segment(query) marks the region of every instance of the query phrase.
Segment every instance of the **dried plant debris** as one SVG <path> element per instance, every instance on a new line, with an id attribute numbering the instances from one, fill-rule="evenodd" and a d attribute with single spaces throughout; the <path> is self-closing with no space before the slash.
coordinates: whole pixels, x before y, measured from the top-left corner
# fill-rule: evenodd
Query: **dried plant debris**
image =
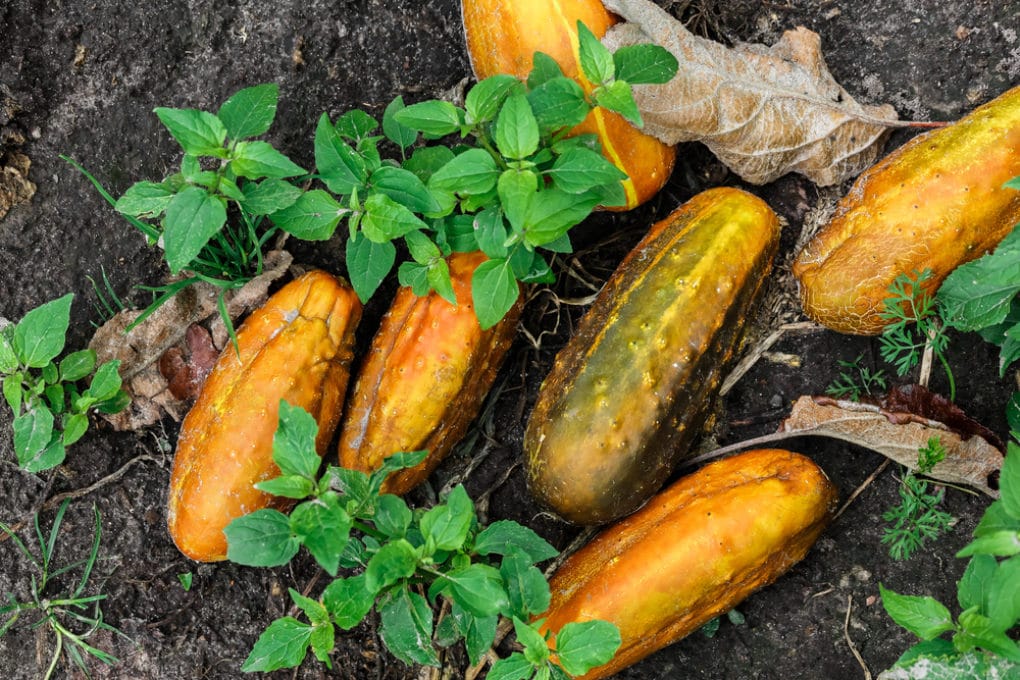
<path id="1" fill-rule="evenodd" d="M 803 27 L 786 32 L 774 47 L 743 43 L 732 49 L 690 33 L 681 23 L 649 0 L 605 0 L 605 6 L 629 22 L 613 27 L 604 40 L 611 49 L 651 41 L 668 49 L 681 63 L 677 76 L 667 84 L 635 87 L 635 97 L 645 122 L 645 131 L 670 144 L 688 141 L 703 141 L 722 162 L 748 182 L 762 185 L 790 172 L 798 172 L 820 186 L 832 185 L 859 174 L 876 160 L 891 128 L 902 126 L 892 105 L 871 106 L 858 103 L 831 75 L 822 55 L 819 35 Z"/>
<path id="2" fill-rule="evenodd" d="M 1002 465 L 1003 452 L 985 438 L 989 433 L 947 401 L 939 399 L 919 386 L 912 386 L 906 395 L 895 395 L 879 405 L 820 397 L 802 396 L 795 402 L 790 415 L 781 426 L 779 432 L 785 435 L 821 435 L 839 439 L 871 449 L 912 470 L 916 469 L 919 449 L 933 437 L 938 437 L 947 452 L 945 459 L 934 467 L 928 476 L 944 482 L 971 486 L 993 497 L 999 496 L 991 485 Z M 946 419 L 937 420 L 924 414 Z"/>
<path id="3" fill-rule="evenodd" d="M 5 88 L 0 88 L 0 221 L 4 218 L 11 208 L 19 204 L 27 202 L 35 195 L 36 185 L 28 179 L 31 162 L 28 156 L 20 152 L 20 148 L 25 142 L 24 134 L 11 122 L 19 108 L 16 102 L 8 96 Z"/>
<path id="4" fill-rule="evenodd" d="M 190 286 L 161 306 L 144 321 L 129 331 L 125 331 L 142 312 L 135 310 L 123 310 L 98 329 L 90 344 L 101 362 L 119 358 L 124 386 L 132 398 L 131 406 L 121 413 L 105 417 L 117 430 L 136 430 L 156 423 L 166 414 L 179 421 L 190 406 L 220 353 L 229 342 L 229 337 L 217 310 L 217 289 L 207 283 Z M 227 297 L 227 308 L 231 318 L 236 320 L 265 301 L 271 284 L 284 275 L 293 260 L 286 251 L 271 251 L 266 257 L 264 272 Z"/>

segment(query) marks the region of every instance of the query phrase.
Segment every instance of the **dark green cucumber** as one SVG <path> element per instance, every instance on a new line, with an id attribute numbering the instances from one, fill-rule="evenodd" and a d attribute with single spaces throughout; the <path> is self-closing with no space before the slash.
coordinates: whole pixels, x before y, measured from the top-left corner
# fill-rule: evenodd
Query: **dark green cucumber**
<path id="1" fill-rule="evenodd" d="M 780 229 L 776 214 L 761 200 L 741 190 L 721 188 L 700 193 L 656 225 L 618 267 L 580 323 L 577 333 L 560 353 L 542 386 L 528 425 L 524 442 L 530 490 L 543 506 L 570 522 L 599 525 L 637 510 L 661 487 L 702 429 L 728 363 L 737 348 L 746 317 L 770 270 L 778 245 Z"/>

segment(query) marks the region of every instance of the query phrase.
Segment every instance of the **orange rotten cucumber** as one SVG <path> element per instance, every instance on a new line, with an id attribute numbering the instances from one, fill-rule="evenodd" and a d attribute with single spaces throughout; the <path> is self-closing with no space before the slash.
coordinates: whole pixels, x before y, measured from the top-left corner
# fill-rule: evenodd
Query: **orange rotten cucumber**
<path id="1" fill-rule="evenodd" d="M 196 402 L 182 424 L 170 485 L 168 521 L 171 536 L 182 553 L 197 561 L 225 560 L 228 545 L 223 530 L 236 517 L 267 507 L 280 508 L 291 501 L 256 490 L 253 484 L 280 475 L 272 456 L 272 444 L 278 421 L 279 404 L 282 399 L 311 413 L 320 426 L 316 444 L 320 457 L 330 442 L 340 416 L 352 358 L 354 330 L 361 316 L 361 305 L 349 284 L 322 271 L 312 271 L 283 287 L 245 321 L 237 333 L 238 348 L 227 345 L 207 379 Z"/>
<path id="2" fill-rule="evenodd" d="M 475 75 L 479 80 L 498 74 L 510 74 L 523 79 L 531 72 L 534 52 L 545 52 L 558 63 L 566 76 L 576 79 L 589 93 L 593 87 L 580 74 L 577 58 L 578 49 L 577 20 L 583 22 L 599 39 L 618 19 L 607 11 L 599 0 L 462 0 L 462 15 L 469 54 Z M 629 177 L 623 182 L 627 203 L 622 209 L 630 209 L 647 201 L 659 191 L 669 178 L 676 156 L 676 149 L 637 129 L 616 113 L 598 107 L 571 133 L 576 134 L 594 133 L 598 135 L 603 154 Z"/>
<path id="3" fill-rule="evenodd" d="M 427 449 L 429 456 L 417 466 L 391 473 L 382 487 L 383 493 L 404 494 L 426 479 L 462 437 L 492 385 L 504 357 L 513 340 L 522 305 L 520 297 L 504 318 L 488 330 L 482 331 L 472 306 L 471 279 L 476 268 L 488 258 L 480 252 L 451 254 L 448 263 L 457 303 L 456 307 L 433 291 L 420 298 L 406 287 L 400 289 L 373 340 L 367 358 L 360 369 L 341 430 L 339 457 L 341 466 L 367 472 L 380 468 L 385 458 L 397 452 Z"/>
<path id="4" fill-rule="evenodd" d="M 525 434 L 524 446 L 529 486 L 538 501 L 564 519 L 579 524 L 602 524 L 634 511 L 662 486 L 703 426 L 728 363 L 737 349 L 746 318 L 769 272 L 778 246 L 780 229 L 777 215 L 760 199 L 737 189 L 717 188 L 699 194 L 657 224 L 618 267 L 580 323 L 576 333 L 558 355 L 541 388 Z"/>
<path id="5" fill-rule="evenodd" d="M 565 561 L 550 580 L 552 599 L 541 630 L 556 632 L 568 623 L 602 619 L 618 626 L 623 643 L 612 661 L 583 675 L 584 680 L 607 677 L 698 629 L 709 620 L 726 612 L 756 590 L 771 583 L 804 557 L 833 515 L 838 492 L 821 469 L 805 456 L 785 450 L 767 449 L 747 452 L 712 463 L 680 480 L 652 499 L 643 509 L 607 529 Z"/>
<path id="6" fill-rule="evenodd" d="M 1020 86 L 981 106 L 952 125 L 917 136 L 860 176 L 838 206 L 832 219 L 802 250 L 793 265 L 805 314 L 839 333 L 880 334 L 887 322 L 880 317 L 890 286 L 898 276 L 930 269 L 934 275 L 923 285 L 932 294 L 953 269 L 995 247 L 1020 220 L 1020 194 L 1003 188 L 1004 183 L 1020 174 Z"/>

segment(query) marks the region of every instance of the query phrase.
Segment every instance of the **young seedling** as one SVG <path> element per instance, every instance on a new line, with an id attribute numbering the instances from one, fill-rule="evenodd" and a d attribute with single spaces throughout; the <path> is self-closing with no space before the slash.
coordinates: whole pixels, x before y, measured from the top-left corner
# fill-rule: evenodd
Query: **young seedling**
<path id="1" fill-rule="evenodd" d="M 826 388 L 825 393 L 837 399 L 848 399 L 857 402 L 863 397 L 874 395 L 877 390 L 883 390 L 887 388 L 884 370 L 873 371 L 869 368 L 861 364 L 864 355 L 859 355 L 852 361 L 838 360 L 838 365 L 843 369 L 836 380 Z"/>
<path id="2" fill-rule="evenodd" d="M 0 607 L 0 617 L 5 617 L 0 626 L 0 637 L 8 632 L 22 615 L 39 614 L 32 627 L 48 626 L 56 638 L 50 663 L 43 677 L 47 680 L 53 677 L 62 654 L 88 678 L 87 658 L 91 656 L 106 664 L 115 664 L 119 659 L 87 642 L 88 638 L 100 630 L 105 630 L 124 636 L 119 630 L 104 622 L 100 603 L 108 596 L 101 594 L 87 595 L 86 590 L 98 558 L 101 535 L 101 520 L 99 510 L 94 508 L 95 525 L 92 545 L 87 558 L 56 569 L 54 557 L 57 538 L 64 515 L 70 501 L 65 499 L 58 510 L 48 535 L 44 535 L 37 514 L 34 523 L 38 546 L 38 558 L 18 537 L 13 529 L 0 521 L 0 529 L 10 538 L 36 571 L 31 578 L 29 600 L 19 601 L 9 592 L 6 598 L 8 604 Z M 60 577 L 80 568 L 81 572 L 76 585 L 69 591 L 52 593 L 53 586 Z"/>
<path id="3" fill-rule="evenodd" d="M 260 510 L 235 520 L 227 528 L 228 560 L 251 566 L 278 566 L 288 563 L 303 546 L 333 579 L 316 600 L 290 590 L 291 599 L 307 618 L 307 622 L 289 616 L 277 620 L 261 635 L 241 670 L 246 672 L 275 670 L 300 665 L 310 651 L 329 667 L 337 630 L 351 630 L 374 609 L 379 614 L 382 643 L 398 658 L 408 664 L 439 665 L 438 648 L 464 641 L 471 663 L 477 663 L 493 644 L 500 615 L 512 620 L 524 650 L 494 665 L 488 677 L 543 678 L 579 675 L 610 660 L 621 642 L 616 627 L 601 621 L 565 627 L 551 644 L 538 630 L 540 622 L 526 623 L 547 609 L 551 598 L 547 580 L 535 564 L 555 556 L 557 551 L 531 530 L 511 521 L 500 521 L 483 528 L 477 521 L 474 505 L 462 486 L 456 486 L 442 502 L 429 509 L 411 509 L 401 497 L 378 493 L 389 472 L 420 463 L 426 452 L 398 453 L 372 474 L 331 466 L 319 477 L 320 460 L 315 450 L 316 422 L 307 412 L 281 401 L 279 426 L 274 439 L 274 459 L 283 474 L 256 485 L 263 491 L 301 501 L 288 515 L 273 509 Z M 445 602 L 449 613 L 437 621 L 436 608 Z M 338 577 L 340 569 L 357 571 L 355 575 Z M 555 645 L 556 666 L 549 644 Z"/>
<path id="4" fill-rule="evenodd" d="M 955 379 L 945 355 L 949 340 L 941 306 L 934 297 L 926 292 L 922 285 L 933 276 L 932 270 L 926 269 L 912 275 L 900 274 L 889 288 L 890 297 L 885 299 L 882 317 L 887 323 L 880 339 L 880 350 L 882 358 L 895 366 L 897 375 L 904 376 L 919 363 L 926 346 L 930 347 L 944 368 L 949 384 L 949 399 L 955 401 Z"/>
<path id="5" fill-rule="evenodd" d="M 17 324 L 0 329 L 0 380 L 4 397 L 13 412 L 14 447 L 19 465 L 28 472 L 39 472 L 62 464 L 68 448 L 84 435 L 89 425 L 88 412 L 116 413 L 126 407 L 130 399 L 121 388 L 118 360 L 96 366 L 97 359 L 94 350 L 76 351 L 57 361 L 65 346 L 73 295 L 69 294 L 30 310 Z M 94 372 L 88 388 L 79 389 L 78 383 Z"/>
<path id="6" fill-rule="evenodd" d="M 955 620 L 948 607 L 931 597 L 900 595 L 880 585 L 883 606 L 896 623 L 918 636 L 921 641 L 906 651 L 893 667 L 893 671 L 904 670 L 901 674 L 888 677 L 968 678 L 1014 677 L 1020 668 L 1020 650 L 1015 637 L 1016 626 L 1020 619 L 1020 600 L 1016 596 L 1020 589 L 1020 445 L 1010 442 L 1000 476 L 1000 498 L 988 507 L 974 532 L 974 540 L 956 555 L 971 559 L 958 585 L 957 597 L 961 612 Z M 951 633 L 951 639 L 942 638 L 947 633 Z"/>
<path id="7" fill-rule="evenodd" d="M 890 556 L 897 560 L 906 560 L 928 540 L 933 540 L 950 529 L 954 521 L 952 515 L 937 508 L 944 496 L 945 490 L 941 489 L 934 493 L 928 493 L 929 482 L 917 476 L 929 473 L 936 464 L 945 458 L 946 451 L 939 438 L 933 436 L 925 446 L 919 449 L 918 462 L 916 474 L 908 471 L 903 477 L 899 489 L 901 503 L 883 514 L 883 519 L 892 525 L 886 529 L 882 539 L 883 544 L 888 544 Z"/>

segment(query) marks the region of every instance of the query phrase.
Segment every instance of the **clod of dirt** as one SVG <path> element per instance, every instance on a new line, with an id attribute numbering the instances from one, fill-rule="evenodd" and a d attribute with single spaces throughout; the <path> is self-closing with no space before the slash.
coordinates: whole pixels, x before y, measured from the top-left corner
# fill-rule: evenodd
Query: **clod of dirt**
<path id="1" fill-rule="evenodd" d="M 36 191 L 36 185 L 28 179 L 31 162 L 28 156 L 18 151 L 25 141 L 24 135 L 15 127 L 12 121 L 19 108 L 18 104 L 7 94 L 6 89 L 0 88 L 0 220 L 2 220 L 13 206 L 30 201 Z"/>

